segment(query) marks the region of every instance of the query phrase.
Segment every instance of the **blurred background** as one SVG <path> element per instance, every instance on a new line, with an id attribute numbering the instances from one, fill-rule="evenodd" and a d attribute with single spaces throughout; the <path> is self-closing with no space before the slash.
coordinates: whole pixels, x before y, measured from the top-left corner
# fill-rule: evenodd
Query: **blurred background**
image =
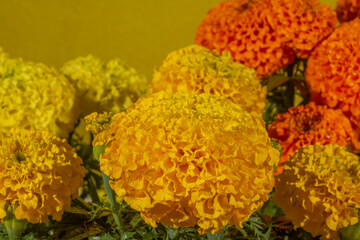
<path id="1" fill-rule="evenodd" d="M 117 57 L 125 60 L 127 64 L 135 68 L 140 74 L 144 74 L 147 78 L 151 78 L 154 67 L 159 66 L 168 53 L 194 43 L 195 30 L 209 9 L 220 1 L 218 0 L 134 0 L 130 1 L 116 0 L 0 0 L 0 45 L 13 57 L 21 57 L 26 60 L 45 63 L 58 68 L 65 62 L 77 57 L 92 54 L 99 57 L 105 61 Z M 322 3 L 335 7 L 337 0 L 321 0 Z"/>

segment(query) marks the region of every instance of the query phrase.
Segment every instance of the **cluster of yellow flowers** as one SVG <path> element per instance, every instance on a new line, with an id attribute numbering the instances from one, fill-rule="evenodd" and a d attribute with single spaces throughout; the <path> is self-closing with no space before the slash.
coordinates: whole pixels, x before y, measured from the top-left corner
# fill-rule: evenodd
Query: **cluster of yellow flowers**
<path id="1" fill-rule="evenodd" d="M 54 69 L 39 63 L 25 62 L 20 59 L 7 59 L 0 63 L 0 104 L 1 108 L 0 115 L 0 129 L 8 129 L 14 127 L 19 127 L 27 129 L 38 129 L 47 130 L 56 135 L 66 137 L 70 131 L 74 129 L 74 125 L 78 120 L 78 103 L 75 94 L 75 89 L 68 80 Z"/>
<path id="2" fill-rule="evenodd" d="M 322 239 L 339 239 L 339 229 L 358 222 L 358 208 L 360 208 L 360 172 L 359 157 L 354 154 L 347 151 L 346 147 L 342 147 L 337 145 L 330 144 L 325 146 L 317 145 L 310 145 L 303 147 L 294 154 L 292 158 L 286 162 L 283 173 L 279 177 L 275 192 L 274 199 L 294 225 L 303 228 L 314 236 L 322 235 Z"/>
<path id="3" fill-rule="evenodd" d="M 139 100 L 126 111 L 115 115 L 110 125 L 101 135 L 109 143 L 100 159 L 100 169 L 112 179 L 111 184 L 117 194 L 121 197 L 133 208 L 141 213 L 146 222 L 154 226 L 159 222 L 176 227 L 187 227 L 199 225 L 199 233 L 218 232 L 228 223 L 241 227 L 251 214 L 263 205 L 274 185 L 273 166 L 279 159 L 279 152 L 273 148 L 260 115 L 256 113 L 249 113 L 240 106 L 224 98 L 206 94 L 194 95 L 187 93 L 174 93 L 160 92 Z"/>
<path id="4" fill-rule="evenodd" d="M 25 219 L 32 223 L 47 222 L 48 216 L 52 216 L 54 220 L 60 221 L 65 209 L 70 208 L 71 198 L 78 196 L 78 188 L 82 186 L 85 170 L 82 165 L 82 159 L 77 156 L 74 150 L 65 141 L 44 131 L 36 131 L 21 129 L 13 129 L 9 130 L 0 130 L 0 219 L 3 219 L 6 215 L 5 209 L 10 205 L 15 206 L 15 215 L 17 219 Z"/>
<path id="5" fill-rule="evenodd" d="M 252 111 L 260 113 L 264 112 L 266 93 L 266 87 L 262 87 L 255 70 L 247 67 L 237 62 L 235 62 L 229 53 L 218 54 L 216 51 L 213 52 L 201 46 L 193 45 L 170 53 L 159 68 L 155 70 L 152 82 L 152 92 L 166 91 L 173 92 L 181 91 L 196 94 L 206 93 L 208 94 L 226 97 L 233 102 L 241 105 L 248 111 Z"/>
<path id="6" fill-rule="evenodd" d="M 80 57 L 64 64 L 60 71 L 73 83 L 76 88 L 76 93 L 80 100 L 81 104 L 81 115 L 84 116 L 93 112 L 102 112 L 104 111 L 117 113 L 118 112 L 123 111 L 140 97 L 146 96 L 148 89 L 148 83 L 146 79 L 138 75 L 135 69 L 131 68 L 118 59 L 112 60 L 105 64 L 99 59 L 91 55 L 85 57 Z"/>

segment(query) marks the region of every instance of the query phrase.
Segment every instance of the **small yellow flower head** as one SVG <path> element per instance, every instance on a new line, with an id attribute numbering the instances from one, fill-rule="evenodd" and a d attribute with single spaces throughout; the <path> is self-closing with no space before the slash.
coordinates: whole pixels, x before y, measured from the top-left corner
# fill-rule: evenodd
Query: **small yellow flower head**
<path id="1" fill-rule="evenodd" d="M 170 53 L 159 68 L 155 70 L 152 82 L 152 93 L 161 91 L 176 92 L 180 91 L 195 94 L 207 93 L 212 95 L 223 96 L 240 105 L 246 110 L 260 113 L 264 112 L 266 92 L 266 87 L 262 87 L 255 70 L 247 67 L 237 62 L 235 62 L 229 53 L 218 54 L 216 51 L 213 52 L 201 46 L 193 45 Z"/>
<path id="2" fill-rule="evenodd" d="M 268 194 L 274 186 L 273 167 L 279 161 L 279 152 L 272 147 L 262 119 L 259 114 L 247 112 L 239 105 L 233 103 L 225 98 L 206 94 L 194 95 L 187 93 L 175 93 L 159 92 L 148 97 L 140 99 L 125 112 L 116 114 L 109 129 L 104 131 L 110 142 L 100 160 L 100 169 L 112 179 L 111 184 L 116 193 L 133 208 L 141 213 L 145 221 L 156 228 L 156 221 L 175 227 L 191 227 L 198 225 L 200 234 L 208 232 L 219 232 L 228 223 L 241 228 L 244 221 L 268 199 Z"/>
<path id="3" fill-rule="evenodd" d="M 276 202 L 296 227 L 301 227 L 312 234 L 313 236 L 322 235 L 322 239 L 339 239 L 338 230 L 358 222 L 358 217 L 357 208 L 360 208 L 360 171 L 359 158 L 354 154 L 347 151 L 346 147 L 330 144 L 328 145 L 309 145 L 301 148 L 285 163 L 284 172 L 279 176 L 274 197 Z"/>
<path id="4" fill-rule="evenodd" d="M 84 117 L 85 122 L 87 123 L 86 130 L 87 131 L 88 131 L 95 135 L 109 128 L 111 121 L 112 116 L 113 118 L 113 113 L 103 112 L 105 113 L 100 114 L 96 112 L 94 112 Z"/>
<path id="5" fill-rule="evenodd" d="M 40 223 L 47 222 L 49 215 L 55 220 L 60 221 L 62 215 L 66 209 L 70 207 L 71 199 L 76 197 L 78 193 L 78 189 L 83 183 L 83 178 L 85 175 L 85 170 L 82 164 L 82 159 L 76 155 L 75 150 L 63 140 L 44 131 L 35 131 L 23 129 L 12 129 L 8 131 L 0 130 L 0 219 L 4 218 L 4 210 L 5 206 L 12 205 L 16 207 L 15 212 L 15 216 L 18 220 L 25 219 L 32 223 Z"/>
<path id="6" fill-rule="evenodd" d="M 0 128 L 9 129 L 13 127 L 18 127 L 28 129 L 39 129 L 49 131 L 54 134 L 59 136 L 66 137 L 73 128 L 78 119 L 78 107 L 74 88 L 66 78 L 55 70 L 39 63 L 24 62 L 20 59 L 8 59 L 0 64 Z"/>
<path id="7" fill-rule="evenodd" d="M 4 61 L 7 57 L 8 59 L 8 56 L 7 51 L 6 53 L 2 47 L 0 47 L 0 62 Z"/>
<path id="8" fill-rule="evenodd" d="M 104 111 L 117 113 L 123 111 L 140 97 L 146 96 L 148 89 L 148 83 L 145 78 L 139 76 L 135 69 L 131 68 L 118 59 L 112 60 L 105 64 L 99 59 L 91 55 L 84 57 L 80 57 L 65 63 L 61 70 L 64 75 L 69 78 L 76 87 L 77 93 L 81 102 L 81 114 L 84 116 L 94 112 L 104 112 Z"/>

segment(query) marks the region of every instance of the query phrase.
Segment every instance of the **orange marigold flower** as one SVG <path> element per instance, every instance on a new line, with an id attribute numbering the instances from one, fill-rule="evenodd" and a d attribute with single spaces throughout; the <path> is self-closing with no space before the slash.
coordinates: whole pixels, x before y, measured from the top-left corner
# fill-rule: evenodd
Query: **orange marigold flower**
<path id="1" fill-rule="evenodd" d="M 336 14 L 332 7 L 321 4 L 319 0 L 270 0 L 271 4 L 271 17 L 268 18 L 270 24 L 283 41 L 290 47 L 296 51 L 298 56 L 304 58 L 308 58 L 313 48 L 333 31 L 337 22 Z"/>
<path id="2" fill-rule="evenodd" d="M 117 194 L 142 215 L 146 222 L 155 227 L 157 222 L 176 227 L 191 227 L 198 225 L 200 234 L 208 232 L 219 232 L 227 223 L 241 227 L 251 214 L 262 206 L 274 184 L 273 165 L 278 163 L 279 152 L 272 147 L 263 122 L 259 114 L 247 112 L 240 106 L 224 98 L 207 94 L 193 95 L 186 93 L 172 93 L 160 92 L 146 98 L 140 99 L 125 112 L 116 114 L 110 128 L 105 131 L 112 140 L 100 158 L 100 169 L 112 179 L 110 183 Z"/>
<path id="3" fill-rule="evenodd" d="M 308 86 L 312 96 L 312 100 L 320 104 L 323 104 L 333 108 L 341 109 L 344 113 L 351 121 L 355 129 L 360 130 L 360 40 L 360 18 L 355 20 L 341 24 L 334 32 L 315 49 L 308 61 L 307 68 L 305 73 Z"/>
<path id="4" fill-rule="evenodd" d="M 317 105 L 313 102 L 311 102 L 307 105 L 300 105 L 297 107 L 290 108 L 287 113 L 278 114 L 276 120 L 268 126 L 269 137 L 277 139 L 282 148 L 282 155 L 277 169 L 275 175 L 282 173 L 284 167 L 283 163 L 289 159 L 294 152 L 303 146 L 308 145 L 313 145 L 316 143 L 320 143 L 321 145 L 332 144 L 336 144 L 349 147 L 356 152 L 359 147 L 358 136 L 353 130 L 349 121 L 340 110 L 329 109 L 325 106 Z"/>
<path id="5" fill-rule="evenodd" d="M 340 22 L 350 21 L 357 17 L 360 17 L 360 0 L 338 0 L 336 10 L 337 16 Z"/>
<path id="6" fill-rule="evenodd" d="M 220 52 L 230 52 L 234 59 L 248 67 L 255 69 L 261 79 L 262 78 L 269 76 L 290 63 L 294 60 L 295 53 L 292 49 L 284 45 L 283 41 L 269 23 L 267 19 L 270 13 L 271 6 L 269 1 L 235 0 L 230 0 L 220 3 L 211 9 L 198 28 L 196 34 L 195 41 L 196 43 L 212 50 L 214 49 Z"/>
<path id="7" fill-rule="evenodd" d="M 235 103 L 239 104 L 248 111 L 253 111 L 262 114 L 265 107 L 266 87 L 262 87 L 260 81 L 257 77 L 255 70 L 246 67 L 238 62 L 234 62 L 233 58 L 228 53 L 218 54 L 198 45 L 194 45 L 175 51 L 169 54 L 162 64 L 160 68 L 156 69 L 152 81 L 152 92 L 158 92 L 163 90 L 171 92 L 183 91 L 195 94 L 207 93 L 213 95 L 223 96 Z"/>
<path id="8" fill-rule="evenodd" d="M 78 188 L 82 185 L 85 174 L 85 170 L 82 164 L 82 159 L 76 155 L 75 150 L 63 140 L 47 132 L 15 129 L 5 130 L 0 131 L 0 218 L 4 219 L 4 208 L 9 205 L 15 206 L 15 216 L 18 220 L 25 219 L 32 223 L 40 223 L 47 222 L 50 215 L 55 220 L 60 221 L 65 209 L 70 208 L 71 198 L 75 198 L 78 194 Z"/>
<path id="9" fill-rule="evenodd" d="M 314 236 L 321 235 L 321 239 L 339 239 L 339 230 L 344 227 L 358 223 L 358 208 L 360 208 L 360 172 L 359 157 L 347 151 L 345 147 L 331 144 L 326 146 L 316 145 L 305 146 L 297 151 L 292 158 L 286 162 L 284 171 L 279 177 L 275 189 L 274 200 L 296 227 L 302 227 Z"/>

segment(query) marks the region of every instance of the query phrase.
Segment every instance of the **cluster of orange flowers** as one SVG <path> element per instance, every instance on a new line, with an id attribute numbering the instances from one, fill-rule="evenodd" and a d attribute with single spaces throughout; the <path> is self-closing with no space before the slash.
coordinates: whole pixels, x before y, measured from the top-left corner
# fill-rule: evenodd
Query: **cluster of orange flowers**
<path id="1" fill-rule="evenodd" d="M 208 14 L 198 28 L 195 39 L 195 43 L 220 52 L 230 52 L 236 61 L 238 61 L 256 70 L 260 78 L 266 77 L 276 72 L 292 62 L 296 54 L 301 57 L 308 57 L 311 50 L 333 30 L 337 21 L 335 13 L 330 7 L 322 6 L 318 1 L 302 0 L 289 1 L 283 0 L 259 0 L 255 1 L 243 0 L 229 0 L 220 3 L 210 10 Z"/>

